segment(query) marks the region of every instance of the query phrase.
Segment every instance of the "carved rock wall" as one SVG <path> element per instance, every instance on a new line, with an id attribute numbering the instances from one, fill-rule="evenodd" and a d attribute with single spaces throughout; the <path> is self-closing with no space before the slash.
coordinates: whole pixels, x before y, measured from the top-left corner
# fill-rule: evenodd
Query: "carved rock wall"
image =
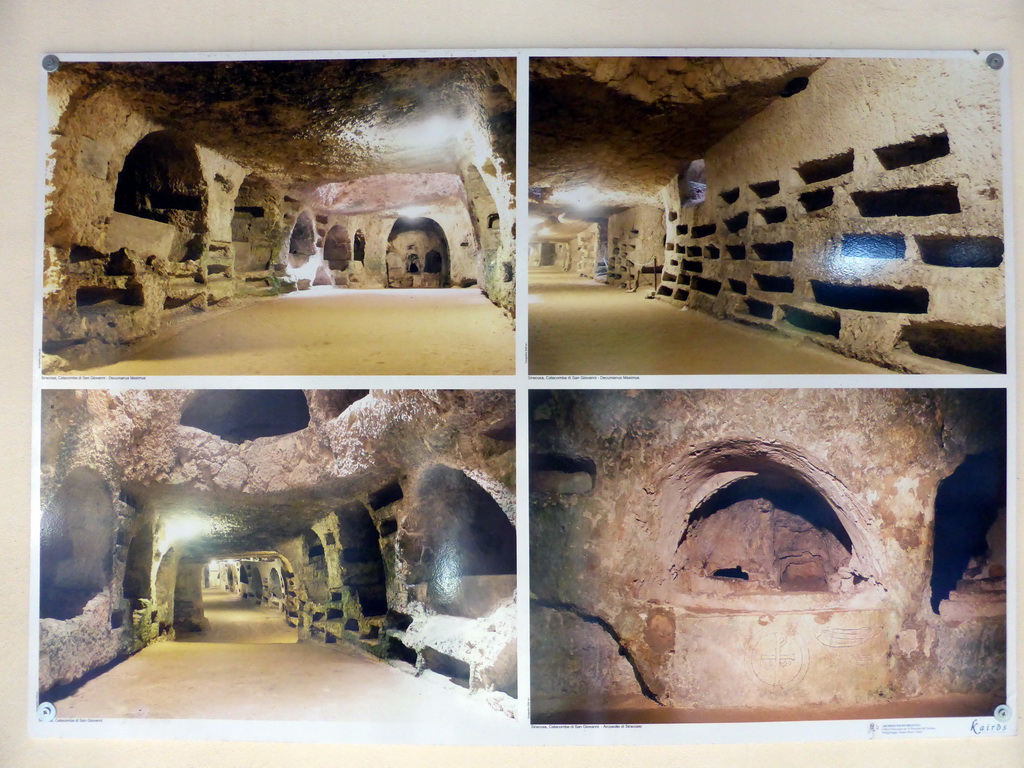
<path id="1" fill-rule="evenodd" d="M 963 692 L 999 695 L 1005 684 L 1005 581 L 973 573 L 965 558 L 956 565 L 967 579 L 938 611 L 932 608 L 936 516 L 951 514 L 941 505 L 940 485 L 972 456 L 999 456 L 1005 472 L 1005 398 L 1001 391 L 833 390 L 531 392 L 531 543 L 532 645 L 534 709 L 542 713 L 587 706 L 586 695 L 612 701 L 644 696 L 674 707 L 825 705 Z M 1005 491 L 998 476 L 987 483 L 993 520 L 1005 517 Z M 636 672 L 635 679 L 605 662 L 614 643 Z M 590 475 L 592 483 L 552 482 L 556 476 Z M 797 580 L 788 586 L 778 572 L 795 564 Z M 979 558 L 989 558 L 991 546 L 978 540 Z M 954 614 L 944 607 L 960 599 L 965 610 Z M 571 648 L 592 656 L 569 659 Z"/>

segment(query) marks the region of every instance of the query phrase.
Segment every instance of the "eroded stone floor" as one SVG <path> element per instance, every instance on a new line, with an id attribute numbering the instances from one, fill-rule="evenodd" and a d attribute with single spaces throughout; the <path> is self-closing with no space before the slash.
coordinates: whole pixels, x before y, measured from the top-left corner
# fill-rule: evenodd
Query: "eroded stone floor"
<path id="1" fill-rule="evenodd" d="M 510 721 L 443 678 L 428 672 L 419 677 L 343 648 L 295 642 L 296 630 L 286 626 L 280 611 L 247 603 L 234 595 L 205 590 L 204 601 L 211 628 L 206 632 L 187 635 L 177 642 L 157 642 L 85 684 L 70 697 L 56 702 L 58 718 L 137 718 L 408 723 L 428 723 L 439 718 L 458 720 L 469 728 Z"/>
<path id="2" fill-rule="evenodd" d="M 646 300 L 640 292 L 628 293 L 551 268 L 533 268 L 529 274 L 529 372 L 534 375 L 614 375 L 731 374 L 748 375 L 771 374 L 872 374 L 891 373 L 885 369 L 835 354 L 808 341 L 783 336 L 722 321 L 696 311 L 682 311 L 657 300 Z"/>
<path id="3" fill-rule="evenodd" d="M 222 312 L 163 332 L 130 352 L 125 359 L 113 364 L 71 372 L 104 375 L 508 375 L 514 374 L 515 335 L 512 321 L 475 289 L 393 290 L 353 290 L 315 289 Z"/>

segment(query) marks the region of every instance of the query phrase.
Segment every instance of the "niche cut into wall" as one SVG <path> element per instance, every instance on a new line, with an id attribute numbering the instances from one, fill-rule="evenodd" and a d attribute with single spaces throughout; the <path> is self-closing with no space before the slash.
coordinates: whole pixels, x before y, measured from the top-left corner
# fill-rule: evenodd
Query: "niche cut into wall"
<path id="1" fill-rule="evenodd" d="M 394 224 L 388 238 L 387 258 L 389 287 L 402 288 L 441 288 L 450 286 L 450 258 L 448 242 L 442 227 L 431 218 L 399 218 Z"/>

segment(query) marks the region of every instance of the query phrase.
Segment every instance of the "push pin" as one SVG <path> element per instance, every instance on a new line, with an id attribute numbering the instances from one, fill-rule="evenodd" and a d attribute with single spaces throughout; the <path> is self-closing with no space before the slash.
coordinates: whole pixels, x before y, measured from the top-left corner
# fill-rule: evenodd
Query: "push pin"
<path id="1" fill-rule="evenodd" d="M 995 70 L 998 70 L 1002 68 L 1004 64 L 1004 57 L 998 53 L 992 53 L 987 56 L 986 61 L 989 67 Z"/>
<path id="2" fill-rule="evenodd" d="M 45 71 L 51 73 L 58 70 L 61 62 L 57 56 L 52 54 L 48 54 L 43 57 L 42 62 L 42 66 Z"/>

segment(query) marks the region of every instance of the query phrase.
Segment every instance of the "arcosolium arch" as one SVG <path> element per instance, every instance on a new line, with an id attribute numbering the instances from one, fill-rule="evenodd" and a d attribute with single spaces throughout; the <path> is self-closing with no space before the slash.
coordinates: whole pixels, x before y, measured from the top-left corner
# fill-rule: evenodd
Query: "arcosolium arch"
<path id="1" fill-rule="evenodd" d="M 280 205 L 277 194 L 268 181 L 251 173 L 245 178 L 237 191 L 231 227 L 235 253 L 235 264 L 237 272 L 244 272 L 269 269 L 273 255 L 272 251 L 279 235 L 280 219 Z"/>
<path id="2" fill-rule="evenodd" d="M 388 279 L 390 287 L 445 287 L 450 285 L 450 256 L 448 242 L 443 229 L 437 222 L 429 218 L 399 218 L 394 224 L 388 238 Z"/>
<path id="3" fill-rule="evenodd" d="M 324 543 L 319 534 L 310 528 L 304 533 L 302 538 L 305 561 L 301 573 L 301 581 L 305 586 L 308 597 L 312 602 L 321 603 L 326 602 L 330 594 L 329 585 L 329 574 Z"/>
<path id="4" fill-rule="evenodd" d="M 279 599 L 284 597 L 284 592 L 282 584 L 282 580 L 279 572 L 276 567 L 272 567 L 270 572 L 269 583 L 270 597 Z"/>
<path id="5" fill-rule="evenodd" d="M 327 232 L 324 244 L 323 256 L 330 269 L 341 271 L 347 269 L 352 258 L 352 252 L 348 232 L 342 224 L 336 224 Z"/>
<path id="6" fill-rule="evenodd" d="M 400 547 L 407 564 L 408 582 L 427 584 L 428 601 L 433 609 L 441 613 L 455 612 L 465 583 L 473 577 L 513 575 L 516 571 L 515 528 L 495 499 L 474 480 L 458 469 L 439 464 L 425 468 L 417 480 L 415 494 L 416 515 L 406 518 L 401 534 Z"/>
<path id="7" fill-rule="evenodd" d="M 41 521 L 40 546 L 40 618 L 69 619 L 80 614 L 90 599 L 108 587 L 112 576 L 114 536 L 116 518 L 111 491 L 104 479 L 93 468 L 81 467 L 70 472 L 59 487 L 52 502 L 44 508 Z"/>
<path id="8" fill-rule="evenodd" d="M 310 256 L 316 253 L 316 232 L 312 216 L 307 211 L 303 211 L 298 217 L 290 235 L 288 250 L 290 266 L 295 267 L 301 266 L 308 262 Z"/>
<path id="9" fill-rule="evenodd" d="M 185 235 L 184 253 L 176 254 L 183 259 L 195 259 L 201 255 L 202 237 L 206 231 L 207 188 L 202 169 L 194 144 L 176 132 L 163 130 L 148 134 L 137 143 L 125 158 L 115 189 L 114 211 L 174 225 Z"/>
<path id="10" fill-rule="evenodd" d="M 869 533 L 869 513 L 842 483 L 795 448 L 758 440 L 738 440 L 702 446 L 686 454 L 662 483 L 663 529 L 660 539 L 661 562 L 694 593 L 848 592 L 884 581 L 878 544 Z"/>

